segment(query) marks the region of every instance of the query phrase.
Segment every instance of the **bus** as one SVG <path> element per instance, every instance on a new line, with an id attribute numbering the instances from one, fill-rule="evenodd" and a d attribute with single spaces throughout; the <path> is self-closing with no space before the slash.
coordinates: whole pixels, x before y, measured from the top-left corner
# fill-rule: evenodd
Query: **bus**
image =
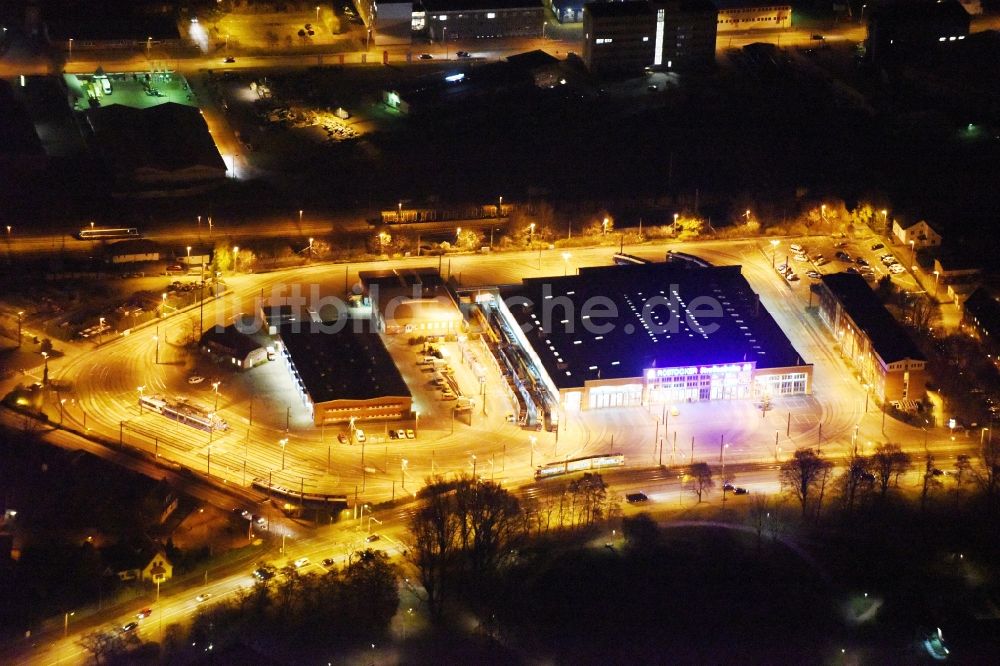
<path id="1" fill-rule="evenodd" d="M 666 261 L 669 263 L 682 264 L 687 267 L 707 268 L 713 266 L 710 263 L 696 256 L 686 253 L 668 250 L 666 254 Z"/>
<path id="2" fill-rule="evenodd" d="M 537 480 L 578 472 L 596 470 L 612 467 L 621 467 L 625 465 L 624 454 L 618 453 L 610 453 L 565 460 L 560 462 L 553 462 L 537 467 L 535 474 Z"/>
<path id="3" fill-rule="evenodd" d="M 139 400 L 141 406 L 183 424 L 205 431 L 225 431 L 229 429 L 227 422 L 215 414 L 189 402 L 184 398 L 173 400 L 157 395 L 147 396 L 143 395 Z"/>
<path id="4" fill-rule="evenodd" d="M 80 240 L 108 240 L 136 238 L 142 237 L 137 228 L 86 228 L 81 230 L 76 234 L 76 238 Z"/>
<path id="5" fill-rule="evenodd" d="M 650 263 L 650 261 L 633 255 L 621 253 L 617 253 L 613 255 L 613 261 L 615 265 L 642 265 Z"/>

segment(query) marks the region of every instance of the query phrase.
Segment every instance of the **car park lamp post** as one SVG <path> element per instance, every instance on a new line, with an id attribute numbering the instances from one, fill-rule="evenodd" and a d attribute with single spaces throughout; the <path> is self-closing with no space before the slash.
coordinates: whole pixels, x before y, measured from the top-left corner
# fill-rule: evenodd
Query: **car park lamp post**
<path id="1" fill-rule="evenodd" d="M 220 382 L 216 381 L 211 384 L 215 394 L 214 399 L 214 406 L 213 411 L 218 411 L 219 388 Z"/>
<path id="2" fill-rule="evenodd" d="M 563 252 L 562 257 L 564 261 L 564 276 L 568 276 L 568 268 L 569 260 L 571 257 L 571 253 L 567 252 Z"/>
<path id="3" fill-rule="evenodd" d="M 60 411 L 60 425 L 64 424 L 63 423 L 64 413 L 64 407 L 66 400 L 65 398 L 61 398 L 59 401 Z"/>
<path id="4" fill-rule="evenodd" d="M 932 272 L 935 276 L 935 282 L 934 299 L 936 300 L 938 296 L 939 280 L 940 272 L 936 270 Z"/>
<path id="5" fill-rule="evenodd" d="M 69 611 L 64 613 L 64 638 L 68 637 L 68 624 L 70 616 L 75 616 L 75 612 Z"/>
<path id="6" fill-rule="evenodd" d="M 547 21 L 543 21 L 542 30 L 542 39 L 546 39 L 546 35 Z"/>
<path id="7" fill-rule="evenodd" d="M 285 452 L 286 446 L 288 442 L 288 438 L 282 438 L 279 442 L 281 449 L 281 455 L 282 453 L 281 462 L 281 470 L 283 471 L 285 468 Z"/>
<path id="8" fill-rule="evenodd" d="M 72 55 L 73 43 L 74 39 L 69 37 L 68 41 L 68 45 L 69 51 L 68 60 L 72 59 Z"/>
<path id="9" fill-rule="evenodd" d="M 911 270 L 915 270 L 916 266 L 915 259 L 915 240 L 910 240 L 909 243 L 911 247 Z"/>
<path id="10" fill-rule="evenodd" d="M 47 361 L 49 356 L 48 352 L 43 352 L 40 353 L 43 357 L 44 362 L 43 379 L 43 385 L 47 384 L 48 378 L 48 368 Z"/>
<path id="11" fill-rule="evenodd" d="M 533 242 L 533 238 L 536 226 L 536 225 L 533 221 L 529 226 L 529 245 Z"/>
<path id="12" fill-rule="evenodd" d="M 21 344 L 22 332 L 22 325 L 24 313 L 23 311 L 17 311 L 18 334 L 17 347 L 20 348 L 22 343 Z"/>
<path id="13" fill-rule="evenodd" d="M 604 218 L 602 222 L 602 234 L 605 235 L 607 234 L 609 222 L 610 222 L 608 217 L 604 217 Z"/>
<path id="14" fill-rule="evenodd" d="M 320 7 L 318 4 L 315 9 L 316 9 L 316 18 L 317 24 L 320 20 Z"/>
<path id="15" fill-rule="evenodd" d="M 442 40 L 444 44 L 445 50 L 445 60 L 448 60 L 448 49 L 446 33 L 447 31 L 447 26 L 442 26 Z"/>
<path id="16" fill-rule="evenodd" d="M 238 273 L 239 246 L 234 246 L 233 251 L 233 271 Z"/>
<path id="17" fill-rule="evenodd" d="M 780 244 L 780 240 L 776 239 L 771 239 L 770 243 L 772 247 L 772 270 L 775 266 L 776 256 L 776 250 L 779 244 Z"/>

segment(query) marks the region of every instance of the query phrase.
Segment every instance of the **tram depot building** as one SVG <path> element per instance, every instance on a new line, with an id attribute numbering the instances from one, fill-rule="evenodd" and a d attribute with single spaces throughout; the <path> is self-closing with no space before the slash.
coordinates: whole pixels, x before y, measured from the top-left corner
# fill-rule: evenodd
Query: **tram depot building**
<path id="1" fill-rule="evenodd" d="M 546 395 L 546 401 L 573 410 L 717 400 L 767 399 L 811 393 L 812 365 L 804 362 L 742 275 L 740 266 L 689 268 L 668 262 L 641 265 L 583 268 L 574 276 L 525 279 L 519 288 L 504 295 L 499 308 L 510 330 L 514 331 Z"/>

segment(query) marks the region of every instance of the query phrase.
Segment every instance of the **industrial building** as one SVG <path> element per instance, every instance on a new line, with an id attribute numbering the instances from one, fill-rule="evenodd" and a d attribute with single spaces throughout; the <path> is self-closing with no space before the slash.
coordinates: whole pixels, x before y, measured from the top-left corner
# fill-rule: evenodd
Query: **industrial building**
<path id="1" fill-rule="evenodd" d="M 937 49 L 965 40 L 969 33 L 971 17 L 958 0 L 887 0 L 870 7 L 867 15 L 867 55 L 875 64 L 902 63 L 919 58 L 933 58 Z"/>
<path id="2" fill-rule="evenodd" d="M 916 402 L 924 399 L 927 377 L 925 359 L 905 330 L 885 308 L 861 275 L 847 272 L 823 275 L 819 289 L 819 315 L 830 329 L 843 355 L 851 360 L 864 382 L 881 402 L 905 401 Z"/>
<path id="3" fill-rule="evenodd" d="M 711 0 L 718 10 L 718 32 L 740 32 L 750 30 L 771 30 L 792 28 L 792 6 L 788 4 L 773 4 L 763 3 L 758 0 Z"/>
<path id="4" fill-rule="evenodd" d="M 542 35 L 544 15 L 544 10 L 541 0 L 420 0 L 414 8 L 415 25 L 419 24 L 417 15 L 421 9 L 428 36 L 434 41 L 444 41 L 514 37 L 537 37 Z"/>
<path id="5" fill-rule="evenodd" d="M 368 321 L 346 319 L 319 325 L 313 322 L 297 326 L 291 325 L 280 327 L 279 334 L 282 345 L 282 357 L 294 382 L 298 395 L 311 412 L 315 425 L 372 420 L 392 420 L 412 418 L 412 399 L 410 391 L 378 334 L 371 330 Z"/>
<path id="6" fill-rule="evenodd" d="M 200 349 L 218 362 L 228 364 L 239 370 L 247 370 L 268 360 L 269 354 L 267 347 L 270 346 L 257 334 L 250 334 L 242 331 L 255 329 L 251 321 L 249 326 L 245 323 L 211 327 L 203 334 L 199 342 Z"/>
<path id="7" fill-rule="evenodd" d="M 707 0 L 636 0 L 627 2 L 587 3 L 584 7 L 584 35 L 583 60 L 589 70 L 596 73 L 638 72 L 646 68 L 661 68 L 669 70 L 683 70 L 707 67 L 714 63 L 718 25 L 718 10 Z"/>
<path id="8" fill-rule="evenodd" d="M 420 335 L 437 337 L 457 334 L 463 330 L 464 318 L 458 308 L 456 296 L 447 286 L 435 268 L 417 269 L 392 269 L 360 272 L 359 277 L 365 299 L 371 306 L 372 320 L 375 330 L 389 334 L 415 333 Z"/>
<path id="9" fill-rule="evenodd" d="M 577 276 L 525 279 L 521 287 L 496 299 L 481 299 L 503 366 L 511 370 L 530 419 L 553 421 L 556 409 L 579 410 L 716 400 L 764 399 L 806 394 L 811 390 L 812 366 L 804 362 L 752 290 L 738 266 L 687 268 L 671 262 L 581 269 Z"/>

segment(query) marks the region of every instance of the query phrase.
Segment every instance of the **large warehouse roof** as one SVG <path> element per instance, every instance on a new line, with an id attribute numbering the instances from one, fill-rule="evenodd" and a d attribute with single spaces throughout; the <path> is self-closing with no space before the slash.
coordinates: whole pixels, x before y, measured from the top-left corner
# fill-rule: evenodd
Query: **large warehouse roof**
<path id="1" fill-rule="evenodd" d="M 354 324 L 360 320 L 351 320 L 335 331 L 324 331 L 307 323 L 280 327 L 280 336 L 307 391 L 314 404 L 335 400 L 364 400 L 382 397 L 410 397 L 410 391 L 378 334 L 370 332 L 366 321 L 361 332 L 356 331 Z M 334 327 L 329 322 L 325 327 Z"/>
<path id="2" fill-rule="evenodd" d="M 586 380 L 641 377 L 647 369 L 707 364 L 754 362 L 758 368 L 793 367 L 804 362 L 753 292 L 737 266 L 690 269 L 664 263 L 645 265 L 585 268 L 576 276 L 526 279 L 518 292 L 505 296 L 505 301 L 558 388 L 581 387 Z M 718 316 L 706 314 L 714 308 Z"/>

